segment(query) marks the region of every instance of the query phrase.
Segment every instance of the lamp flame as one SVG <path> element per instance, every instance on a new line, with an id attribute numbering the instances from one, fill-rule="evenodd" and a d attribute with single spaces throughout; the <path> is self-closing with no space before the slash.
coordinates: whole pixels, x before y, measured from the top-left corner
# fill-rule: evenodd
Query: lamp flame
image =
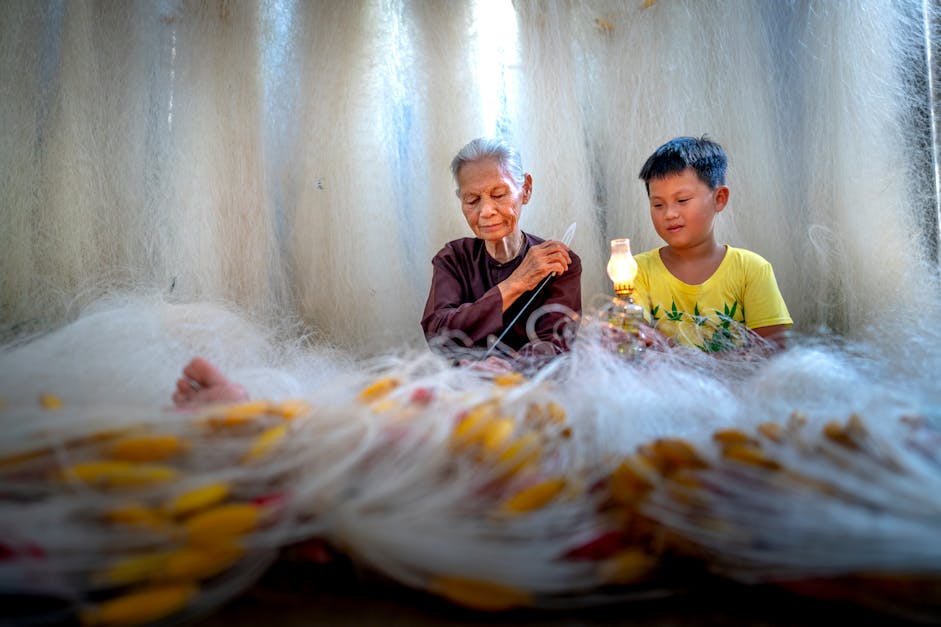
<path id="1" fill-rule="evenodd" d="M 629 295 L 633 290 L 634 282 L 638 269 L 638 265 L 631 252 L 629 238 L 620 238 L 611 240 L 611 254 L 607 266 L 607 273 L 614 285 L 615 292 L 619 296 Z"/>

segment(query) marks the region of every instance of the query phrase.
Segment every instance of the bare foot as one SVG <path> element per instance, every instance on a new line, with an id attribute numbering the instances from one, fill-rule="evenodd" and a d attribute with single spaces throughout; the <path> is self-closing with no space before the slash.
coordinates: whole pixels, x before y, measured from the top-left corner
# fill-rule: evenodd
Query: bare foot
<path id="1" fill-rule="evenodd" d="M 172 397 L 176 407 L 190 407 L 216 403 L 225 403 L 240 402 L 249 400 L 249 395 L 243 387 L 227 379 L 218 369 L 203 358 L 195 357 L 183 369 L 181 378 L 176 381 L 176 391 Z"/>

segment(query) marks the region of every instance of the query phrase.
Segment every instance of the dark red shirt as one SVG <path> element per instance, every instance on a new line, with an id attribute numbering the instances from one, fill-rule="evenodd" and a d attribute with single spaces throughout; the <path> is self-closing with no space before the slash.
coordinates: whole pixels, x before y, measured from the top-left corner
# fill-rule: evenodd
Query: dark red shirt
<path id="1" fill-rule="evenodd" d="M 537 237 L 524 233 L 524 243 L 519 256 L 505 263 L 496 262 L 486 251 L 484 241 L 478 238 L 462 238 L 447 243 L 432 260 L 433 272 L 431 285 L 421 324 L 427 339 L 458 330 L 468 337 L 474 347 L 487 347 L 488 336 L 498 337 L 525 304 L 526 310 L 500 342 L 517 351 L 530 342 L 526 332 L 527 321 L 532 313 L 542 306 L 551 303 L 564 305 L 576 313 L 581 314 L 580 278 L 582 270 L 580 259 L 574 252 L 570 252 L 571 262 L 566 272 L 559 276 L 551 278 L 532 303 L 527 305 L 535 290 L 524 293 L 506 311 L 502 313 L 502 297 L 496 285 L 509 277 L 521 263 L 530 247 L 545 241 Z M 566 345 L 554 332 L 555 325 L 567 315 L 563 313 L 548 313 L 537 320 L 535 330 L 540 340 L 548 341 L 563 349 Z"/>

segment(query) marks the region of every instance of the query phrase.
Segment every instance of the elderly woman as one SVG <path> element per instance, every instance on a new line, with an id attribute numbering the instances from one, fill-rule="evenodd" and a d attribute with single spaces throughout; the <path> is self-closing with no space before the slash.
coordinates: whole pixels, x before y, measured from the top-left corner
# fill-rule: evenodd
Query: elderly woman
<path id="1" fill-rule="evenodd" d="M 451 167 L 465 219 L 476 237 L 450 241 L 432 260 L 434 270 L 431 288 L 421 324 L 429 341 L 437 335 L 464 335 L 474 347 L 486 347 L 489 336 L 499 336 L 525 305 L 526 309 L 500 342 L 514 352 L 532 346 L 525 330 L 529 315 L 545 304 L 560 304 L 579 314 L 581 310 L 580 280 L 581 264 L 578 256 L 560 242 L 543 240 L 520 230 L 519 221 L 523 205 L 529 202 L 532 191 L 532 177 L 523 171 L 518 153 L 504 141 L 493 139 L 475 139 L 461 149 L 452 162 Z M 247 400 L 249 396 L 245 388 L 224 376 L 215 366 L 197 356 L 184 368 L 173 395 L 174 404 L 181 407 Z M 550 349 L 552 354 L 566 348 L 564 340 L 556 335 L 556 325 L 565 314 L 555 311 L 539 317 L 535 328 L 541 347 Z M 553 275 L 531 304 L 530 299 L 542 280 Z"/>
<path id="2" fill-rule="evenodd" d="M 443 335 L 459 338 L 474 347 L 488 347 L 488 338 L 503 336 L 500 343 L 512 351 L 551 349 L 553 353 L 566 349 L 565 342 L 556 332 L 559 321 L 565 314 L 555 310 L 538 318 L 534 329 L 539 341 L 532 345 L 525 329 L 528 317 L 542 305 L 559 304 L 576 313 L 581 311 L 581 262 L 577 255 L 559 241 L 547 241 L 522 231 L 519 222 L 523 207 L 531 198 L 533 181 L 531 175 L 523 171 L 518 152 L 503 140 L 478 138 L 463 147 L 450 164 L 463 214 L 475 237 L 458 239 L 447 243 L 432 259 L 433 277 L 421 324 L 427 339 L 434 345 L 434 337 Z M 552 277 L 530 304 L 530 300 L 545 277 Z"/>

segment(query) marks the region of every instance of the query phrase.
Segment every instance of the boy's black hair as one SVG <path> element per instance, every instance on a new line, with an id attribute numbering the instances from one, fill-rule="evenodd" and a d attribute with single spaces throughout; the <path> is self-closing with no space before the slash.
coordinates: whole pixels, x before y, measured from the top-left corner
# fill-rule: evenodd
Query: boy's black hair
<path id="1" fill-rule="evenodd" d="M 672 139 L 661 146 L 647 159 L 638 176 L 644 181 L 649 196 L 649 183 L 651 179 L 660 179 L 670 175 L 677 174 L 688 168 L 693 168 L 699 179 L 713 189 L 725 184 L 725 177 L 727 166 L 727 157 L 723 147 L 704 136 L 702 138 L 688 137 L 680 137 Z"/>

